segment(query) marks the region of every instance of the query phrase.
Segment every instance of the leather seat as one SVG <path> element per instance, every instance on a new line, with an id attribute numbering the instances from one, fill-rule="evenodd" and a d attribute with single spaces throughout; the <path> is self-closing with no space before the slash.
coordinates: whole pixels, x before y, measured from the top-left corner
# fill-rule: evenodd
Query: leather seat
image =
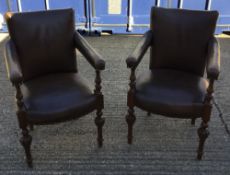
<path id="1" fill-rule="evenodd" d="M 73 118 L 77 116 L 78 117 L 93 111 L 96 105 L 96 97 L 93 93 L 92 89 L 86 80 L 77 73 L 61 73 L 57 74 L 52 74 L 38 78 L 25 82 L 22 86 L 22 92 L 24 99 L 24 104 L 27 110 L 28 114 L 28 119 L 29 121 L 37 124 L 58 122 L 63 120 L 67 120 Z"/>
<path id="2" fill-rule="evenodd" d="M 135 102 L 137 106 L 143 109 L 154 113 L 168 115 L 166 116 L 173 117 L 187 118 L 196 117 L 201 117 L 202 112 L 203 108 L 203 102 L 206 94 L 206 90 L 208 86 L 208 81 L 202 77 L 196 76 L 196 75 L 179 71 L 167 69 L 156 69 L 152 70 L 146 71 L 139 76 L 136 81 L 136 85 Z"/>

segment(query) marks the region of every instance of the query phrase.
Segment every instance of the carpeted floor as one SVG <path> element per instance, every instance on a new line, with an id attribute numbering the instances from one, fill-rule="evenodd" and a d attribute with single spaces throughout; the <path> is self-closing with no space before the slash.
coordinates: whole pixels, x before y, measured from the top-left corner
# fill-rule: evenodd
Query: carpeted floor
<path id="1" fill-rule="evenodd" d="M 144 174 L 167 175 L 230 175 L 230 136 L 227 131 L 230 126 L 230 50 L 230 39 L 221 39 L 222 65 L 222 72 L 219 80 L 216 84 L 216 91 L 215 96 L 223 115 L 220 117 L 216 108 L 213 109 L 210 125 L 210 135 L 206 142 L 204 159 L 200 162 L 195 159 L 198 142 L 197 129 L 201 121 L 197 119 L 195 127 L 190 125 L 190 120 L 184 120 L 168 118 L 156 115 L 147 116 L 146 112 L 136 109 L 136 113 L 137 119 L 134 128 L 134 142 L 132 146 L 128 145 L 126 140 L 127 128 L 125 117 L 127 109 L 126 104 L 126 95 L 128 87 L 129 70 L 126 68 L 125 59 L 132 51 L 137 43 L 141 38 L 137 36 L 126 36 L 112 35 L 114 36 L 90 37 L 86 37 L 90 43 L 104 58 L 106 62 L 106 70 L 102 73 L 103 81 L 103 91 L 105 98 L 105 102 L 104 117 L 107 119 L 104 127 L 104 146 L 100 149 L 97 148 L 96 139 L 96 128 L 94 124 L 94 120 L 95 114 L 88 115 L 78 120 L 54 125 L 44 126 L 36 126 L 34 131 L 30 132 L 33 137 L 32 147 L 32 151 L 34 162 L 34 169 L 27 168 L 24 158 L 24 152 L 18 140 L 20 136 L 15 113 L 14 90 L 7 79 L 3 56 L 3 41 L 0 46 L 0 174 L 4 175 L 11 174 L 19 175 L 24 174 L 54 174 L 61 175 L 84 174 L 88 175 L 93 174 L 134 174 L 139 175 Z M 82 56 L 78 56 L 79 71 L 93 83 L 95 75 L 94 71 Z M 139 67 L 138 72 L 148 68 L 149 51 Z"/>

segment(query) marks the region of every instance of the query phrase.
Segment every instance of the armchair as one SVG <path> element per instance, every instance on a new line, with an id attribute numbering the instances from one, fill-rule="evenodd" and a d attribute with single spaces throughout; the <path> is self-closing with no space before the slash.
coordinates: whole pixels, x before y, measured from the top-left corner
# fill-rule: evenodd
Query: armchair
<path id="1" fill-rule="evenodd" d="M 5 16 L 10 36 L 5 46 L 5 60 L 9 78 L 16 90 L 17 110 L 17 116 L 22 135 L 20 141 L 25 151 L 28 167 L 32 167 L 31 145 L 32 139 L 28 129 L 29 126 L 38 125 L 52 124 L 69 120 L 81 117 L 96 110 L 96 114 L 95 123 L 98 129 L 98 134 L 97 141 L 100 148 L 103 142 L 102 128 L 105 121 L 102 117 L 103 101 L 103 96 L 101 90 L 101 82 L 100 71 L 105 69 L 105 63 L 99 55 L 75 29 L 74 13 L 72 9 L 62 9 L 58 10 L 54 10 L 34 12 L 18 13 L 6 13 Z M 96 72 L 95 85 L 94 92 L 86 80 L 78 73 L 75 48 L 79 49 L 86 59 L 94 68 Z"/>
<path id="2" fill-rule="evenodd" d="M 209 134 L 208 129 L 208 123 L 210 119 L 212 104 L 211 102 L 214 82 L 218 77 L 220 70 L 220 54 L 218 42 L 214 36 L 214 32 L 218 16 L 218 12 L 214 11 L 199 11 L 176 9 L 168 9 L 153 7 L 151 11 L 151 29 L 143 37 L 131 55 L 126 59 L 127 67 L 131 69 L 129 89 L 127 99 L 128 112 L 126 119 L 128 126 L 128 143 L 131 144 L 133 136 L 133 128 L 136 118 L 134 111 L 134 106 L 148 111 L 148 114 L 153 113 L 171 117 L 190 119 L 195 125 L 195 119 L 201 116 L 202 122 L 198 130 L 199 142 L 197 153 L 197 159 L 202 159 L 204 143 Z M 150 63 L 149 70 L 140 75 L 136 79 L 135 71 L 143 56 L 148 48 L 150 48 Z M 204 75 L 206 69 L 207 79 Z"/>

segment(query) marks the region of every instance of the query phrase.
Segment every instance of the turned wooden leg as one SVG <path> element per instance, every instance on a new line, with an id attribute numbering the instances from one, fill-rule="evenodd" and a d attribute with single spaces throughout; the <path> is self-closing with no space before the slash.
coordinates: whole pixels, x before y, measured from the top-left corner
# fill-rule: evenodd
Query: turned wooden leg
<path id="1" fill-rule="evenodd" d="M 205 97 L 204 104 L 204 112 L 202 118 L 202 122 L 200 128 L 198 129 L 199 143 L 198 149 L 197 152 L 197 159 L 200 160 L 202 159 L 204 146 L 205 142 L 209 135 L 208 127 L 208 123 L 210 119 L 212 107 L 211 100 L 212 100 L 213 86 L 214 80 L 210 80 L 209 82 L 209 86 L 207 90 L 207 93 Z"/>
<path id="2" fill-rule="evenodd" d="M 130 88 L 127 95 L 127 106 L 129 107 L 128 112 L 128 114 L 126 116 L 126 121 L 128 125 L 128 144 L 132 144 L 133 134 L 133 126 L 135 122 L 136 118 L 134 112 L 134 102 L 135 86 L 136 79 L 135 72 L 135 68 L 132 68 L 131 71 L 130 79 L 130 83 L 129 84 Z"/>
<path id="3" fill-rule="evenodd" d="M 23 99 L 22 92 L 21 94 L 20 86 L 18 85 L 16 85 L 16 93 L 17 105 L 18 109 L 16 114 L 17 114 L 19 125 L 20 128 L 22 132 L 21 131 L 22 137 L 20 138 L 20 142 L 23 147 L 25 151 L 26 156 L 26 160 L 29 167 L 32 167 L 32 159 L 30 147 L 32 142 L 32 138 L 30 134 L 29 136 L 29 132 L 27 128 L 28 127 L 28 123 L 25 110 L 22 99 Z"/>
<path id="4" fill-rule="evenodd" d="M 32 167 L 32 159 L 30 147 L 32 142 L 32 137 L 30 136 L 27 128 L 23 128 L 25 129 L 22 129 L 22 137 L 20 138 L 20 142 L 23 147 L 25 151 L 27 163 L 29 167 Z"/>
<path id="5" fill-rule="evenodd" d="M 34 129 L 34 125 L 33 124 L 29 124 L 29 127 L 32 132 Z"/>
<path id="6" fill-rule="evenodd" d="M 194 127 L 195 123 L 196 118 L 192 118 L 191 121 L 191 125 L 193 125 Z"/>
<path id="7" fill-rule="evenodd" d="M 151 116 L 151 112 L 147 112 L 147 116 Z"/>
<path id="8" fill-rule="evenodd" d="M 208 124 L 203 121 L 202 122 L 200 128 L 198 129 L 199 143 L 198 149 L 197 152 L 197 159 L 200 160 L 202 159 L 204 146 L 205 140 L 208 138 L 209 134 L 208 128 Z"/>
<path id="9" fill-rule="evenodd" d="M 98 140 L 98 146 L 101 147 L 102 147 L 103 143 L 103 136 L 102 132 L 104 123 L 105 123 L 105 120 L 106 119 L 102 118 L 102 109 L 99 109 L 99 111 L 98 109 L 96 113 L 97 117 L 95 119 L 95 123 L 97 127 L 98 131 L 97 142 Z"/>
<path id="10" fill-rule="evenodd" d="M 133 132 L 133 126 L 135 122 L 136 118 L 134 113 L 134 109 L 133 107 L 129 107 L 128 112 L 128 114 L 126 116 L 126 121 L 128 125 L 128 144 L 132 144 Z"/>
<path id="11" fill-rule="evenodd" d="M 95 86 L 95 90 L 94 91 L 95 95 L 97 95 L 98 99 L 98 103 L 97 103 L 98 105 L 96 114 L 95 123 L 97 127 L 98 131 L 97 142 L 98 140 L 98 146 L 101 147 L 102 147 L 103 143 L 103 136 L 102 131 L 103 133 L 102 129 L 105 122 L 105 120 L 106 119 L 102 118 L 102 110 L 104 107 L 104 103 L 103 96 L 101 92 L 101 82 L 100 71 L 98 70 L 96 70 Z"/>
<path id="12" fill-rule="evenodd" d="M 20 129 L 21 127 L 21 131 L 22 137 L 20 138 L 20 142 L 24 149 L 26 155 L 26 159 L 28 166 L 28 167 L 32 167 L 32 159 L 30 147 L 32 142 L 32 138 L 30 134 L 29 136 L 29 132 L 27 128 L 28 126 L 28 124 L 26 118 L 25 112 L 23 111 L 18 111 L 17 113 Z"/>

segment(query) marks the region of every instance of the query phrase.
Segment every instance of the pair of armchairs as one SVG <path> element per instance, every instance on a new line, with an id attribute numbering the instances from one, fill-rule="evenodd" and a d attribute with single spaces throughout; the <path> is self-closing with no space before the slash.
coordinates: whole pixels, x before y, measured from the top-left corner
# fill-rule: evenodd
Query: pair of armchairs
<path id="1" fill-rule="evenodd" d="M 16 89 L 17 111 L 19 126 L 22 132 L 21 143 L 25 151 L 28 166 L 32 167 L 32 158 L 30 148 L 32 140 L 28 127 L 32 129 L 34 125 L 52 124 L 80 117 L 96 110 L 95 122 L 98 129 L 97 141 L 100 148 L 103 142 L 102 128 L 105 121 L 102 116 L 103 102 L 103 96 L 101 90 L 101 82 L 100 71 L 105 69 L 105 63 L 101 57 L 75 29 L 74 11 L 70 8 L 60 10 L 52 10 L 41 12 L 13 13 L 6 13 L 5 17 L 8 27 L 10 38 L 7 42 L 5 48 L 6 64 L 10 80 Z M 130 85 L 127 102 L 129 109 L 126 118 L 128 125 L 128 143 L 132 144 L 132 131 L 135 120 L 134 107 L 138 107 L 151 113 L 174 117 L 190 118 L 194 124 L 196 118 L 202 117 L 201 127 L 197 130 L 200 139 L 197 158 L 202 159 L 204 141 L 208 136 L 208 122 L 210 118 L 212 103 L 213 83 L 218 77 L 220 66 L 218 42 L 213 35 L 218 15 L 215 11 L 210 12 L 156 8 L 153 6 L 151 14 L 151 29 L 145 34 L 133 53 L 126 59 L 127 65 L 131 70 Z M 78 74 L 75 49 L 77 48 L 95 69 L 96 75 L 94 92 L 83 77 Z M 136 79 L 135 71 L 143 56 L 150 46 L 150 69 Z M 203 78 L 206 67 L 207 78 Z"/>

